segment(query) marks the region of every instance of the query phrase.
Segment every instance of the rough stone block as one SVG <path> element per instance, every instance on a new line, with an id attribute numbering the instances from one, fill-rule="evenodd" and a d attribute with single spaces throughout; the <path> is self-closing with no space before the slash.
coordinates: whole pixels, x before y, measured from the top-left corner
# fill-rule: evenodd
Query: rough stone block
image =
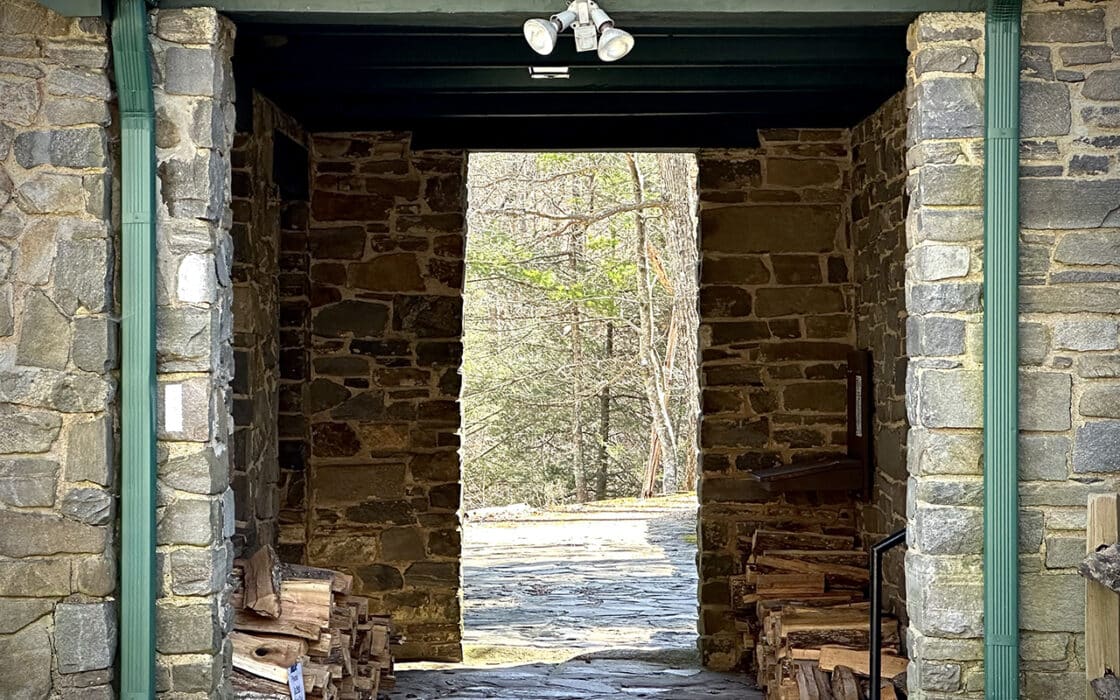
<path id="1" fill-rule="evenodd" d="M 54 616 L 55 628 L 54 640 L 59 672 L 65 674 L 84 672 L 112 667 L 115 655 L 117 631 L 115 604 L 111 602 L 94 603 L 61 603 L 57 605 Z"/>
<path id="2" fill-rule="evenodd" d="M 1020 426 L 1022 430 L 1041 431 L 1059 431 L 1068 430 L 1071 426 L 1070 408 L 1072 404 L 1072 378 L 1066 373 L 1022 373 L 1020 377 Z"/>
<path id="3" fill-rule="evenodd" d="M 982 372 L 975 370 L 928 370 L 920 374 L 917 390 L 919 394 L 910 400 L 917 402 L 921 425 L 930 428 L 980 428 L 982 424 Z"/>
<path id="4" fill-rule="evenodd" d="M 101 553 L 106 545 L 108 532 L 105 528 L 89 526 L 65 519 L 57 515 L 31 512 L 0 511 L 0 530 L 6 533 L 0 544 L 0 555 L 18 558 L 65 553 Z"/>
<path id="5" fill-rule="evenodd" d="M 841 217 L 840 208 L 833 206 L 800 206 L 759 205 L 723 207 L 704 210 L 701 215 L 702 245 L 706 252 L 738 254 L 751 253 L 767 253 L 830 252 L 835 248 Z"/>
<path id="6" fill-rule="evenodd" d="M 1100 231 L 1077 231 L 1068 233 L 1060 238 L 1054 252 L 1054 259 L 1059 262 L 1077 265 L 1105 265 L 1120 266 L 1120 229 Z"/>
<path id="7" fill-rule="evenodd" d="M 219 593 L 223 589 L 225 581 L 224 572 L 227 568 L 229 553 L 226 547 L 212 549 L 202 549 L 190 548 L 173 550 L 170 554 L 170 566 L 171 590 L 175 595 L 188 596 L 198 596 Z"/>
<path id="8" fill-rule="evenodd" d="M 979 311 L 981 287 L 979 283 L 961 282 L 957 283 L 918 284 L 908 285 L 906 291 L 908 311 L 913 314 L 966 312 Z"/>
<path id="9" fill-rule="evenodd" d="M 161 197 L 172 217 L 187 219 L 203 219 L 209 221 L 220 221 L 224 207 L 226 191 L 225 182 L 229 164 L 218 152 L 207 149 L 199 149 L 190 161 L 173 158 L 161 163 L 158 168 Z"/>
<path id="10" fill-rule="evenodd" d="M 183 381 L 173 382 L 161 381 L 157 388 L 157 422 L 159 438 L 163 440 L 178 440 L 194 442 L 206 442 L 212 436 L 213 422 L 212 399 L 212 384 L 209 377 L 195 377 Z M 173 385 L 181 387 L 181 426 L 167 426 L 167 387 Z"/>
<path id="11" fill-rule="evenodd" d="M 978 55 L 976 51 L 967 46 L 953 45 L 935 45 L 925 47 L 914 53 L 914 61 L 915 73 L 919 76 L 929 72 L 975 73 L 978 63 Z"/>
<path id="12" fill-rule="evenodd" d="M 1120 471 L 1120 421 L 1090 421 L 1077 429 L 1074 442 L 1073 461 L 1073 469 L 1074 473 L 1115 472 Z"/>
<path id="13" fill-rule="evenodd" d="M 71 563 L 68 558 L 54 558 L 0 561 L 0 596 L 35 598 L 55 598 L 69 595 L 71 591 Z"/>
<path id="14" fill-rule="evenodd" d="M 1103 8 L 1081 9 L 1066 8 L 1056 12 L 1025 12 L 1023 18 L 1023 40 L 1030 42 L 1068 44 L 1102 42 L 1107 40 L 1105 25 L 1105 14 Z"/>
<path id="15" fill-rule="evenodd" d="M 43 599 L 0 599 L 0 635 L 6 635 L 14 633 L 50 613 L 54 607 L 54 601 Z"/>
<path id="16" fill-rule="evenodd" d="M 922 207 L 912 214 L 912 230 L 915 244 L 930 241 L 954 243 L 980 241 L 983 236 L 983 225 L 982 210 L 977 208 L 956 209 L 930 208 Z"/>
<path id="17" fill-rule="evenodd" d="M 982 183 L 983 172 L 981 167 L 969 165 L 927 165 L 921 169 L 918 178 L 918 188 L 917 199 L 925 206 L 981 206 L 983 190 Z"/>
<path id="18" fill-rule="evenodd" d="M 65 516 L 83 523 L 94 525 L 105 525 L 111 521 L 113 512 L 113 497 L 103 489 L 95 488 L 79 488 L 70 490 L 63 498 L 61 511 Z"/>
<path id="19" fill-rule="evenodd" d="M 102 486 L 109 486 L 113 481 L 113 459 L 112 426 L 109 418 L 106 416 L 96 420 L 76 423 L 71 425 L 67 442 L 65 476 L 68 481 L 75 482 L 89 481 Z"/>
<path id="20" fill-rule="evenodd" d="M 24 132 L 17 136 L 14 145 L 17 162 L 24 168 L 31 168 L 41 165 L 50 165 L 73 168 L 95 168 L 104 167 L 107 162 L 108 149 L 104 130 L 100 126 L 46 131 L 32 131 Z"/>
<path id="21" fill-rule="evenodd" d="M 1061 83 L 1049 82 L 1021 81 L 1021 130 L 1023 138 L 1066 135 L 1071 131 L 1072 115 L 1069 87 Z"/>
<path id="22" fill-rule="evenodd" d="M 59 465 L 56 461 L 41 459 L 0 459 L 0 503 L 20 507 L 49 507 L 54 505 L 59 471 Z"/>
<path id="23" fill-rule="evenodd" d="M 52 70 L 47 76 L 45 83 L 46 92 L 51 95 L 65 97 L 92 98 L 105 102 L 110 100 L 112 93 L 108 77 L 104 71 L 85 68 L 79 68 L 60 67 Z"/>
<path id="24" fill-rule="evenodd" d="M 220 35 L 220 16 L 211 8 L 191 8 L 189 9 L 161 10 L 155 14 L 155 32 L 158 37 L 169 42 L 185 44 L 216 44 Z"/>
<path id="25" fill-rule="evenodd" d="M 168 94 L 212 97 L 220 95 L 223 81 L 221 75 L 221 65 L 215 52 L 207 49 L 180 47 L 176 46 L 167 49 L 164 55 L 165 67 L 163 88 Z"/>
<path id="26" fill-rule="evenodd" d="M 182 544 L 200 546 L 211 545 L 221 539 L 222 524 L 217 500 L 207 499 L 180 498 L 173 501 L 164 508 L 158 518 L 157 531 L 157 540 L 159 544 Z"/>
<path id="27" fill-rule="evenodd" d="M 52 652 L 51 640 L 48 631 L 50 624 L 45 618 L 10 636 L 0 637 L 0 658 L 4 659 L 8 667 L 5 673 L 0 676 L 0 697 L 37 699 L 50 697 L 52 686 L 51 680 Z"/>
<path id="28" fill-rule="evenodd" d="M 1103 418 L 1115 418 L 1120 419 L 1120 385 L 1096 384 L 1091 384 L 1083 390 L 1079 406 L 1080 413 L 1084 416 Z"/>
<path id="29" fill-rule="evenodd" d="M 932 245 L 922 245 L 910 251 L 908 255 L 908 265 L 916 279 L 927 281 L 935 281 L 968 276 L 971 253 L 970 249 L 964 246 Z"/>
<path id="30" fill-rule="evenodd" d="M 179 605 L 169 601 L 157 604 L 156 617 L 157 622 L 156 635 L 156 647 L 161 654 L 215 654 L 221 647 L 216 605 L 212 602 L 197 604 Z"/>
<path id="31" fill-rule="evenodd" d="M 980 137 L 983 133 L 983 81 L 969 78 L 934 78 L 920 81 L 914 89 L 915 108 L 911 113 L 911 128 L 914 140 Z"/>
<path id="32" fill-rule="evenodd" d="M 1116 209 L 1115 203 L 1120 200 L 1120 179 L 1108 180 L 1082 180 L 1047 178 L 1025 178 L 1021 187 L 1021 219 L 1023 227 L 1034 229 L 1092 229 L 1120 225 L 1120 213 Z"/>
<path id="33" fill-rule="evenodd" d="M 340 337 L 351 335 L 362 338 L 379 338 L 384 332 L 388 322 L 389 308 L 384 304 L 352 300 L 348 300 L 333 304 L 322 309 L 314 316 L 312 328 L 315 335 L 330 337 Z"/>
<path id="34" fill-rule="evenodd" d="M 1086 541 L 1084 537 L 1050 537 L 1045 540 L 1046 549 L 1045 564 L 1048 569 L 1076 568 L 1085 557 L 1086 549 Z"/>
<path id="35" fill-rule="evenodd" d="M 980 554 L 983 531 L 982 523 L 983 518 L 981 509 L 968 507 L 948 507 L 930 506 L 919 504 L 913 517 L 913 543 L 923 554 L 936 555 L 951 555 Z"/>
<path id="36" fill-rule="evenodd" d="M 213 346 L 216 316 L 211 310 L 192 307 L 157 308 L 156 343 L 158 368 L 160 372 L 209 371 L 216 359 L 216 350 Z"/>
<path id="37" fill-rule="evenodd" d="M 69 358 L 69 346 L 70 328 L 68 320 L 42 291 L 33 288 L 25 297 L 22 315 L 23 321 L 22 329 L 16 355 L 16 363 L 22 365 L 58 369 L 64 369 Z"/>
<path id="38" fill-rule="evenodd" d="M 1022 435 L 1020 439 L 1020 478 L 1027 481 L 1062 481 L 1068 478 L 1068 463 L 1070 451 L 1070 441 L 1067 437 L 1054 435 Z"/>
<path id="39" fill-rule="evenodd" d="M 1115 101 L 1120 100 L 1120 70 L 1096 70 L 1089 74 L 1082 89 L 1082 95 L 1089 99 L 1109 101 Z"/>
<path id="40" fill-rule="evenodd" d="M 761 318 L 768 318 L 793 315 L 820 314 L 839 313 L 845 311 L 846 305 L 842 290 L 838 287 L 806 287 L 790 288 L 759 288 L 756 293 L 755 314 Z"/>
<path id="41" fill-rule="evenodd" d="M 86 199 L 82 176 L 40 172 L 20 185 L 16 194 L 16 203 L 23 212 L 30 214 L 79 214 L 84 211 Z"/>
<path id="42" fill-rule="evenodd" d="M 1080 285 L 1065 285 L 1058 287 L 1051 286 L 1047 287 L 1032 286 L 1020 287 L 1020 310 L 1027 313 L 1113 313 L 1116 308 L 1120 307 L 1120 290 L 1102 286 Z"/>
<path id="43" fill-rule="evenodd" d="M 1020 576 L 1021 619 L 1022 629 L 1044 632 L 1082 632 L 1084 623 L 1085 588 L 1084 581 L 1076 572 L 1056 574 L 1058 573 L 1025 573 Z"/>
<path id="44" fill-rule="evenodd" d="M 27 453 L 41 453 L 49 450 L 58 436 L 61 425 L 61 417 L 54 412 L 30 410 L 23 410 L 10 406 L 0 405 L 0 454 Z"/>
<path id="45" fill-rule="evenodd" d="M 113 274 L 113 266 L 110 256 L 110 243 L 106 240 L 74 240 L 59 242 L 55 268 L 56 298 L 63 309 L 71 312 L 81 307 L 91 313 L 109 312 Z"/>
<path id="46" fill-rule="evenodd" d="M 108 317 L 81 317 L 74 320 L 74 334 L 71 354 L 74 364 L 82 370 L 98 373 L 103 373 L 116 367 L 117 363 L 116 327 Z"/>

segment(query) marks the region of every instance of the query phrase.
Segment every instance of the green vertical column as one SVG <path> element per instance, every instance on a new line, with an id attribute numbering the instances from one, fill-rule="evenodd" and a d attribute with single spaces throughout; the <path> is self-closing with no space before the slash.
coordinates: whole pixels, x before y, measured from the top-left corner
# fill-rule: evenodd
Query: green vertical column
<path id="1" fill-rule="evenodd" d="M 990 0 L 986 31 L 986 100 L 984 238 L 984 612 L 985 641 L 985 694 L 988 699 L 1019 700 L 1018 454 L 1018 344 L 1019 132 L 1020 0 Z"/>
<path id="2" fill-rule="evenodd" d="M 148 700 L 155 695 L 155 492 L 156 470 L 155 293 L 155 175 L 154 106 L 145 0 L 117 0 L 112 29 L 113 59 L 120 105 L 122 150 L 121 163 L 122 349 L 121 372 L 121 463 L 120 676 L 121 700 Z"/>

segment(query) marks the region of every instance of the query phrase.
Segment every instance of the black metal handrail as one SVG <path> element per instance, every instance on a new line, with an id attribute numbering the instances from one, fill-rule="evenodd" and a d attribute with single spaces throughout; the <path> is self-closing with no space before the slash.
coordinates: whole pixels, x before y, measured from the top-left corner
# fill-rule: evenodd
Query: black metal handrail
<path id="1" fill-rule="evenodd" d="M 870 565 L 871 593 L 870 650 L 869 668 L 870 682 L 870 700 L 881 700 L 881 686 L 882 620 L 882 574 L 884 553 L 905 542 L 907 531 L 903 528 L 871 546 Z"/>

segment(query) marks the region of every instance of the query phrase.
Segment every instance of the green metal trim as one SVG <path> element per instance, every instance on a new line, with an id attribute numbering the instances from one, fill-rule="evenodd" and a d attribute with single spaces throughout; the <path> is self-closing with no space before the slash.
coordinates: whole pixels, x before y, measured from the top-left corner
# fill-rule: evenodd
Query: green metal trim
<path id="1" fill-rule="evenodd" d="M 155 167 L 154 108 L 146 0 L 116 0 L 116 13 L 112 26 L 113 55 L 121 119 L 122 290 L 121 441 L 121 524 L 120 607 L 121 611 L 120 686 L 122 700 L 148 700 L 155 696 L 155 485 L 156 479 L 155 278 Z"/>
<path id="2" fill-rule="evenodd" d="M 1019 134 L 1020 112 L 1020 34 L 1021 0 L 990 0 L 986 31 L 986 84 L 984 254 L 984 561 L 985 695 L 990 700 L 1019 700 L 1018 453 L 1018 344 Z"/>

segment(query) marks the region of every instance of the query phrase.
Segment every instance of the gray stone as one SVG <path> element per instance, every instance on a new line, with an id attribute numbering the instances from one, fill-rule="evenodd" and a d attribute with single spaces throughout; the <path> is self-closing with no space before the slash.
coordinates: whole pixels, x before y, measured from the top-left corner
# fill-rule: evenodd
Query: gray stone
<path id="1" fill-rule="evenodd" d="M 1120 225 L 1120 212 L 1117 212 L 1116 202 L 1120 200 L 1120 180 L 1081 180 L 1038 178 L 1028 178 L 1023 181 L 1021 187 L 1021 219 L 1023 227 L 1034 229 L 1089 229 Z"/>
<path id="2" fill-rule="evenodd" d="M 1083 416 L 1111 418 L 1120 419 L 1120 385 L 1098 384 L 1090 384 L 1083 390 L 1078 409 Z"/>
<path id="3" fill-rule="evenodd" d="M 1030 481 L 1062 481 L 1068 478 L 1068 462 L 1070 451 L 1070 439 L 1063 436 L 1041 435 L 1022 435 L 1019 442 L 1020 448 L 1019 471 L 1021 480 Z"/>
<path id="4" fill-rule="evenodd" d="M 911 314 L 947 313 L 979 310 L 981 286 L 977 283 L 940 283 L 938 284 L 916 284 L 907 286 L 907 309 Z"/>
<path id="5" fill-rule="evenodd" d="M 1096 70 L 1089 74 L 1082 89 L 1082 95 L 1088 99 L 1114 101 L 1120 99 L 1120 70 Z"/>
<path id="6" fill-rule="evenodd" d="M 73 579 L 73 587 L 75 591 L 89 596 L 104 597 L 113 595 L 116 591 L 116 558 L 112 549 L 107 547 L 106 551 L 103 555 L 83 557 L 74 562 Z"/>
<path id="7" fill-rule="evenodd" d="M 76 483 L 88 481 L 103 486 L 110 486 L 113 482 L 113 450 L 111 421 L 108 415 L 95 420 L 74 423 L 70 426 L 66 452 L 65 475 L 67 480 Z"/>
<path id="8" fill-rule="evenodd" d="M 69 346 L 70 328 L 68 320 L 42 291 L 34 289 L 28 292 L 24 302 L 22 329 L 16 355 L 16 361 L 19 365 L 58 369 L 65 369 L 69 356 Z"/>
<path id="9" fill-rule="evenodd" d="M 1037 323 L 1024 323 L 1020 325 L 1019 341 L 1020 361 L 1022 365 L 1042 365 L 1050 350 L 1050 331 L 1046 325 Z"/>
<path id="10" fill-rule="evenodd" d="M 176 489 L 202 495 L 218 495 L 228 486 L 227 467 L 215 456 L 213 449 L 206 447 L 169 459 L 159 467 L 159 477 L 161 481 Z"/>
<path id="11" fill-rule="evenodd" d="M 939 166 L 929 165 L 922 168 L 918 177 L 919 189 L 918 198 L 923 206 L 936 205 L 978 206 L 982 205 L 983 188 L 982 183 L 983 171 L 981 167 L 968 165 L 947 165 Z"/>
<path id="12" fill-rule="evenodd" d="M 74 339 L 71 353 L 74 364 L 82 370 L 98 373 L 103 373 L 117 366 L 116 329 L 108 317 L 81 317 L 74 320 Z"/>
<path id="13" fill-rule="evenodd" d="M 0 503 L 20 507 L 49 507 L 54 505 L 59 468 L 59 464 L 54 461 L 42 459 L 20 459 L 14 460 L 0 459 Z"/>
<path id="14" fill-rule="evenodd" d="M 1086 556 L 1086 541 L 1084 537 L 1051 537 L 1046 539 L 1046 549 L 1045 564 L 1048 569 L 1076 568 Z"/>
<path id="15" fill-rule="evenodd" d="M 1075 572 L 1065 574 L 1042 573 L 1036 574 L 1023 574 L 1020 578 L 1021 613 L 1022 629 L 1045 632 L 1083 632 L 1085 599 L 1084 592 L 1084 580 Z"/>
<path id="16" fill-rule="evenodd" d="M 938 507 L 919 504 L 913 517 L 914 538 L 913 543 L 922 554 L 937 555 L 947 555 L 979 554 L 981 550 L 983 523 L 982 510 L 978 508 L 952 507 Z"/>
<path id="17" fill-rule="evenodd" d="M 10 337 L 14 332 L 14 317 L 12 305 L 12 289 L 11 285 L 0 285 L 0 337 Z"/>
<path id="18" fill-rule="evenodd" d="M 916 490 L 915 496 L 917 500 L 925 504 L 940 506 L 958 506 L 981 507 L 983 498 L 983 480 L 972 478 L 924 478 L 915 480 Z"/>
<path id="19" fill-rule="evenodd" d="M 29 126 L 35 118 L 41 103 L 41 95 L 38 83 L 35 79 L 14 76 L 0 75 L 0 94 L 4 94 L 4 99 L 0 101 L 0 121 L 22 126 Z"/>
<path id="20" fill-rule="evenodd" d="M 1050 12 L 1024 12 L 1022 35 L 1025 42 L 1060 43 L 1064 44 L 1102 42 L 1107 40 L 1105 25 L 1105 14 L 1103 8 L 1085 9 L 1066 9 Z"/>
<path id="21" fill-rule="evenodd" d="M 10 560 L 0 561 L 0 596 L 38 598 L 56 598 L 71 594 L 71 564 L 68 558 L 48 558 L 22 561 Z"/>
<path id="22" fill-rule="evenodd" d="M 157 399 L 162 410 L 157 412 L 157 424 L 160 439 L 196 442 L 207 442 L 217 427 L 213 425 L 212 391 L 210 379 L 206 377 L 197 377 L 178 382 L 159 382 Z M 173 384 L 181 386 L 182 410 L 182 425 L 180 430 L 169 430 L 165 424 L 167 400 L 166 387 Z"/>
<path id="23" fill-rule="evenodd" d="M 1112 48 L 1107 44 L 1092 45 L 1066 46 L 1060 49 L 1060 54 L 1064 65 L 1069 66 L 1085 65 L 1107 63 L 1112 60 Z"/>
<path id="24" fill-rule="evenodd" d="M 1120 229 L 1069 232 L 1060 238 L 1054 254 L 1055 260 L 1063 263 L 1083 265 L 1109 265 L 1120 266 Z"/>
<path id="25" fill-rule="evenodd" d="M 27 512 L 0 511 L 0 528 L 6 535 L 0 542 L 0 554 L 16 558 L 67 553 L 96 553 L 104 550 L 108 534 L 106 529 L 73 522 L 56 515 Z"/>
<path id="26" fill-rule="evenodd" d="M 1057 668 L 1045 671 L 1033 670 L 1024 670 L 1022 674 L 1022 687 L 1023 697 L 1032 698 L 1062 698 L 1069 697 L 1071 689 L 1084 687 L 1086 679 L 1084 671 L 1072 671 L 1066 670 L 1068 664 L 1064 663 L 1054 664 Z M 1042 665 L 1036 662 L 1035 666 Z"/>
<path id="27" fill-rule="evenodd" d="M 83 168 L 104 167 L 107 159 L 107 147 L 104 129 L 97 127 L 44 131 L 31 131 L 20 134 L 15 141 L 15 152 L 18 163 L 25 168 L 48 164 L 62 167 Z"/>
<path id="28" fill-rule="evenodd" d="M 912 228 L 916 244 L 928 241 L 951 242 L 968 242 L 983 240 L 983 223 L 982 210 L 978 208 L 958 209 L 927 208 L 923 207 L 914 214 Z"/>
<path id="29" fill-rule="evenodd" d="M 970 78 L 948 78 L 923 79 L 915 88 L 915 108 L 911 113 L 911 129 L 915 140 L 977 137 L 983 135 L 983 81 Z"/>
<path id="30" fill-rule="evenodd" d="M 383 334 L 388 321 L 388 307 L 380 303 L 353 300 L 336 303 L 320 310 L 313 320 L 313 331 L 315 335 L 330 337 L 340 337 L 351 333 L 356 337 L 378 337 Z"/>
<path id="31" fill-rule="evenodd" d="M 1061 83 L 1028 81 L 1021 81 L 1021 130 L 1023 138 L 1066 135 L 1071 131 L 1072 115 L 1069 87 Z"/>
<path id="32" fill-rule="evenodd" d="M 12 634 L 50 613 L 54 606 L 54 601 L 43 599 L 7 599 L 0 599 L 0 635 Z"/>
<path id="33" fill-rule="evenodd" d="M 1120 289 L 1089 285 L 1081 286 L 1068 285 L 1060 287 L 1048 287 L 1028 286 L 1020 288 L 1020 311 L 1027 313 L 1114 313 L 1116 308 L 1120 307 Z"/>
<path id="34" fill-rule="evenodd" d="M 185 660 L 176 659 L 176 663 L 170 669 L 172 679 L 171 683 L 175 693 L 203 693 L 208 696 L 223 674 L 223 662 L 222 655 L 218 654 L 212 658 L 196 659 L 189 657 Z"/>
<path id="35" fill-rule="evenodd" d="M 1027 632 L 1022 634 L 1020 642 L 1020 658 L 1027 661 L 1060 661 L 1065 660 L 1069 641 L 1069 635 L 1062 633 L 1037 633 Z"/>
<path id="36" fill-rule="evenodd" d="M 49 450 L 58 436 L 61 425 L 61 417 L 53 412 L 17 409 L 11 406 L 0 405 L 0 454 L 27 453 L 41 453 Z"/>
<path id="37" fill-rule="evenodd" d="M 920 75 L 929 72 L 975 73 L 978 62 L 978 55 L 974 50 L 966 46 L 952 45 L 935 45 L 919 49 L 914 55 L 915 74 Z"/>
<path id="38" fill-rule="evenodd" d="M 93 603 L 59 603 L 55 610 L 55 631 L 54 638 L 59 672 L 64 674 L 77 673 L 100 669 L 111 668 L 114 662 L 117 632 L 115 604 L 111 602 Z"/>
<path id="39" fill-rule="evenodd" d="M 10 126 L 6 124 L 0 123 L 0 161 L 6 160 L 15 135 L 15 130 Z"/>
<path id="40" fill-rule="evenodd" d="M 915 428 L 910 431 L 907 456 L 911 473 L 918 475 L 941 475 L 948 474 L 973 475 L 981 473 L 981 439 L 978 434 L 956 433 Z"/>
<path id="41" fill-rule="evenodd" d="M 1028 372 L 1020 374 L 1020 429 L 1031 431 L 1061 431 L 1071 428 L 1072 380 L 1070 374 L 1051 372 Z"/>
<path id="42" fill-rule="evenodd" d="M 220 627 L 217 623 L 217 611 L 211 603 L 180 605 L 170 602 L 157 604 L 157 613 L 156 648 L 162 654 L 185 654 L 189 653 L 214 654 L 220 647 Z"/>
<path id="43" fill-rule="evenodd" d="M 922 662 L 914 665 L 912 673 L 917 676 L 917 684 L 922 690 L 954 693 L 960 689 L 961 681 L 961 668 L 959 664 L 951 663 L 947 664 Z"/>
<path id="44" fill-rule="evenodd" d="M 173 217 L 219 221 L 224 207 L 225 181 L 229 164 L 219 153 L 208 149 L 196 150 L 194 157 L 189 161 L 173 158 L 160 164 L 158 169 L 162 199 Z"/>
<path id="45" fill-rule="evenodd" d="M 933 245 L 923 245 L 912 249 L 908 255 L 908 264 L 916 279 L 927 281 L 935 281 L 968 276 L 971 252 L 966 246 Z"/>
<path id="46" fill-rule="evenodd" d="M 49 123 L 59 126 L 73 126 L 91 124 L 106 126 L 110 123 L 111 116 L 108 103 L 104 101 L 84 98 L 54 97 L 48 97 L 43 106 L 43 111 Z"/>
<path id="47" fill-rule="evenodd" d="M 1111 159 L 1107 156 L 1099 156 L 1075 155 L 1070 162 L 1069 171 L 1070 175 L 1097 175 L 1106 173 L 1110 170 Z"/>
<path id="48" fill-rule="evenodd" d="M 920 15 L 914 24 L 918 41 L 923 42 L 937 42 L 967 40 L 980 38 L 983 34 L 983 18 L 973 14 L 951 13 L 926 13 Z"/>
<path id="49" fill-rule="evenodd" d="M 180 47 L 171 47 L 165 53 L 165 79 L 164 90 L 170 94 L 203 96 L 210 97 L 220 95 L 220 64 L 216 62 L 217 55 L 212 50 Z"/>
<path id="50" fill-rule="evenodd" d="M 108 66 L 109 53 L 108 46 L 103 43 L 81 43 L 73 41 L 52 41 L 46 43 L 44 47 L 44 56 L 59 64 L 76 67 L 99 68 L 104 68 Z"/>
<path id="51" fill-rule="evenodd" d="M 1120 472 L 1120 421 L 1094 421 L 1086 423 L 1076 431 L 1073 455 L 1073 472 L 1078 473 L 1109 472 Z"/>
<path id="52" fill-rule="evenodd" d="M 1078 375 L 1083 378 L 1120 378 L 1120 355 L 1080 355 L 1078 359 Z"/>
<path id="53" fill-rule="evenodd" d="M 16 280 L 32 285 L 45 284 L 49 278 L 57 247 L 59 231 L 52 221 L 36 221 L 22 231 L 16 253 L 14 276 Z"/>
<path id="54" fill-rule="evenodd" d="M 221 520 L 217 501 L 210 499 L 178 498 L 163 508 L 158 518 L 157 533 L 157 542 L 162 545 L 179 544 L 202 546 L 213 545 L 221 536 Z"/>
<path id="55" fill-rule="evenodd" d="M 74 214 L 84 211 L 85 199 L 82 177 L 78 176 L 42 172 L 21 184 L 17 191 L 16 201 L 21 210 L 30 214 Z"/>
<path id="56" fill-rule="evenodd" d="M 965 349 L 966 324 L 962 319 L 938 316 L 912 316 L 907 319 L 908 328 L 907 335 L 909 341 L 916 341 L 915 350 L 911 354 L 936 357 L 947 356 L 955 356 L 963 353 Z"/>
<path id="57" fill-rule="evenodd" d="M 1021 64 L 1021 73 L 1023 77 L 1036 78 L 1044 80 L 1052 80 L 1054 76 L 1052 60 L 1052 52 L 1049 46 L 1029 45 L 1023 45 L 1020 50 Z"/>
<path id="58" fill-rule="evenodd" d="M 929 636 L 953 638 L 981 637 L 982 633 L 983 595 L 982 575 L 976 557 L 952 557 L 930 556 L 911 550 L 907 555 L 906 587 L 907 593 L 907 607 L 911 614 L 911 626 Z"/>
<path id="59" fill-rule="evenodd" d="M 93 98 L 104 101 L 108 101 L 112 94 L 108 78 L 104 72 L 81 68 L 71 68 L 59 67 L 51 71 L 46 80 L 45 84 L 47 92 L 52 95 L 67 97 L 82 97 Z"/>
<path id="60" fill-rule="evenodd" d="M 96 240 L 75 240 L 60 242 L 55 267 L 55 282 L 59 304 L 65 309 L 74 310 L 82 308 L 91 313 L 108 312 L 111 295 L 110 288 L 113 272 L 108 241 Z"/>
<path id="61" fill-rule="evenodd" d="M 108 492 L 99 488 L 77 488 L 67 492 L 63 498 L 61 512 L 66 516 L 83 523 L 94 525 L 105 525 L 111 521 L 113 510 L 113 498 Z"/>
<path id="62" fill-rule="evenodd" d="M 158 371 L 165 372 L 209 371 L 215 359 L 215 354 L 212 347 L 213 327 L 216 318 L 210 309 L 191 307 L 162 307 L 157 309 L 156 342 Z"/>
<path id="63" fill-rule="evenodd" d="M 43 619 L 10 636 L 0 637 L 0 657 L 5 660 L 6 669 L 4 674 L 0 674 L 0 697 L 22 700 L 35 700 L 48 698 L 51 694 L 52 647 L 49 632 L 49 619 Z"/>
<path id="64" fill-rule="evenodd" d="M 1120 129 L 1120 107 L 1108 106 L 1088 106 L 1083 108 L 1081 114 L 1083 119 L 1088 126 L 1099 129 L 1110 129 L 1108 130 Z"/>
<path id="65" fill-rule="evenodd" d="M 1031 509 L 1020 509 L 1018 540 L 1018 553 L 1023 554 L 1038 554 L 1043 541 L 1045 530 L 1045 520 L 1042 511 Z"/>
<path id="66" fill-rule="evenodd" d="M 192 548 L 175 550 L 170 555 L 171 590 L 175 595 L 192 596 L 211 595 L 222 591 L 225 584 L 225 571 L 227 567 L 227 552 L 226 548 L 210 549 L 197 549 Z"/>

